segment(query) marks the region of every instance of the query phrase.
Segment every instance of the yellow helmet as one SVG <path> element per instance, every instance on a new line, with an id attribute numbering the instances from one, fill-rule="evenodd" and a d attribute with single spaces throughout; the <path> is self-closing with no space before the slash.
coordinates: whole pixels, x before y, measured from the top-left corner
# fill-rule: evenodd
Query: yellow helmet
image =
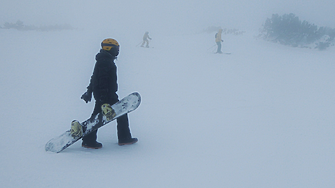
<path id="1" fill-rule="evenodd" d="M 104 40 L 103 40 L 101 44 L 103 50 L 109 51 L 114 47 L 120 48 L 119 47 L 119 46 L 118 42 L 114 39 L 109 38 Z"/>

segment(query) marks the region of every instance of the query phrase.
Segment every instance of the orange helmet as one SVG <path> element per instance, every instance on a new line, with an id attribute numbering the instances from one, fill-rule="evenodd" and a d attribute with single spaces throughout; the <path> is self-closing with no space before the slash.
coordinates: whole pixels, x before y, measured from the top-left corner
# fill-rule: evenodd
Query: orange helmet
<path id="1" fill-rule="evenodd" d="M 114 47 L 119 47 L 119 46 L 118 42 L 114 39 L 108 38 L 109 39 L 104 39 L 101 44 L 103 50 L 109 51 Z"/>

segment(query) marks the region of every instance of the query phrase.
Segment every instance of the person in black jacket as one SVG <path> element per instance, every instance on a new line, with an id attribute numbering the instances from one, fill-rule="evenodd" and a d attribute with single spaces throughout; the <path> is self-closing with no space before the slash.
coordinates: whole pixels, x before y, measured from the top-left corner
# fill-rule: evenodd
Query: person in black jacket
<path id="1" fill-rule="evenodd" d="M 92 96 L 92 92 L 95 99 L 95 106 L 92 114 L 90 119 L 94 119 L 97 114 L 101 112 L 101 107 L 104 103 L 113 104 L 119 101 L 116 93 L 118 89 L 117 80 L 117 68 L 114 61 L 117 57 L 119 53 L 119 45 L 117 41 L 113 39 L 109 38 L 104 40 L 101 44 L 102 48 L 96 56 L 96 62 L 93 73 L 91 77 L 89 87 L 88 85 L 87 90 L 81 97 L 86 103 L 91 101 Z M 126 114 L 117 118 L 117 133 L 118 137 L 119 145 L 126 145 L 135 143 L 139 140 L 136 138 L 132 138 L 129 127 L 128 116 Z M 82 147 L 89 148 L 98 149 L 102 147 L 101 143 L 97 142 L 97 130 L 83 137 Z"/>

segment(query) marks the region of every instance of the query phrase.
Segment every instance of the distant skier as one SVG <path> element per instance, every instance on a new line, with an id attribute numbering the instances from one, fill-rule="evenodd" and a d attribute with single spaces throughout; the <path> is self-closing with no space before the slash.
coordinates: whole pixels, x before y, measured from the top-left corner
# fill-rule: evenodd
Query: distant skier
<path id="1" fill-rule="evenodd" d="M 117 57 L 119 53 L 119 45 L 117 41 L 113 39 L 109 38 L 104 40 L 103 40 L 101 44 L 102 48 L 96 56 L 96 62 L 93 73 L 91 77 L 89 87 L 88 85 L 87 90 L 81 97 L 86 103 L 90 101 L 93 93 L 95 100 L 95 105 L 94 110 L 91 116 L 92 120 L 97 114 L 101 112 L 101 104 L 107 103 L 112 105 L 118 101 L 118 96 L 116 93 L 118 88 L 117 81 L 117 68 L 114 61 Z M 117 119 L 117 125 L 118 145 L 126 145 L 135 143 L 139 140 L 136 138 L 132 138 L 129 127 L 128 116 L 125 114 Z M 102 147 L 101 143 L 97 142 L 97 129 L 83 138 L 82 146 L 86 148 L 98 149 Z"/>
<path id="2" fill-rule="evenodd" d="M 149 36 L 149 32 L 145 32 L 144 36 L 143 37 L 143 41 L 141 47 L 144 47 L 145 42 L 146 44 L 146 48 L 149 48 L 149 40 L 148 39 L 152 40 Z"/>
<path id="3" fill-rule="evenodd" d="M 222 54 L 221 47 L 221 42 L 223 42 L 223 41 L 221 37 L 222 33 L 222 29 L 219 29 L 218 33 L 216 33 L 215 37 L 215 41 L 218 47 L 217 50 L 216 54 L 217 53 L 218 53 Z"/>

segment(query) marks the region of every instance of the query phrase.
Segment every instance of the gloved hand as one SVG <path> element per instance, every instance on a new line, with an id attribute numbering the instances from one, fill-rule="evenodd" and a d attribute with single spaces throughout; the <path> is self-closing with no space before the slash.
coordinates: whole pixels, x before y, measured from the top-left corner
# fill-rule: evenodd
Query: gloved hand
<path id="1" fill-rule="evenodd" d="M 87 91 L 88 92 L 86 92 L 81 96 L 81 100 L 82 98 L 86 103 L 90 102 L 92 97 L 92 93 Z"/>

